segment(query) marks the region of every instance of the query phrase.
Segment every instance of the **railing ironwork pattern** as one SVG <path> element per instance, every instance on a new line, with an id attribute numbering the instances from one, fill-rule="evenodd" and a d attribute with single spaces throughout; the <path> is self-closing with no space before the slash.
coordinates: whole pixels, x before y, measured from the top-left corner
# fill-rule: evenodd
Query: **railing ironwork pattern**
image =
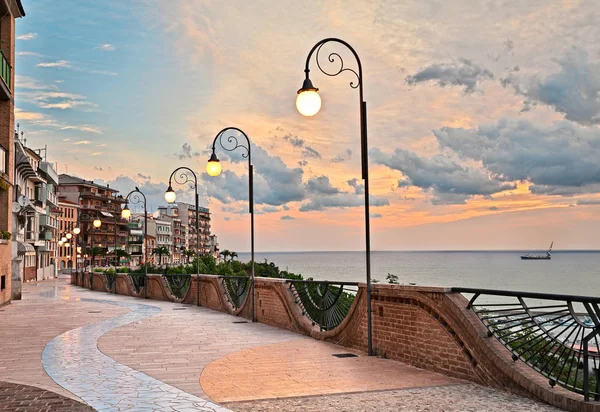
<path id="1" fill-rule="evenodd" d="M 221 282 L 225 291 L 225 295 L 227 299 L 232 305 L 235 309 L 239 309 L 244 303 L 248 294 L 250 282 L 250 278 L 246 276 L 221 276 Z"/>
<path id="2" fill-rule="evenodd" d="M 137 293 L 140 294 L 145 285 L 146 278 L 145 274 L 138 274 L 130 273 L 129 275 L 135 288 Z"/>
<path id="3" fill-rule="evenodd" d="M 113 292 L 116 282 L 116 273 L 112 273 L 104 272 L 107 283 L 109 291 Z"/>
<path id="4" fill-rule="evenodd" d="M 168 285 L 173 295 L 179 299 L 183 299 L 186 295 L 190 287 L 191 283 L 191 274 L 164 274 L 163 276 L 167 282 Z"/>
<path id="5" fill-rule="evenodd" d="M 479 289 L 453 288 L 453 292 L 473 294 L 467 308 L 474 311 L 488 330 L 488 336 L 495 336 L 511 353 L 514 361 L 521 360 L 547 378 L 551 386 L 559 385 L 573 392 L 584 395 L 585 401 L 589 401 L 590 396 L 596 401 L 600 400 L 600 342 L 598 337 L 600 330 L 600 298 L 577 296 Z"/>
<path id="6" fill-rule="evenodd" d="M 313 325 L 318 325 L 321 331 L 332 330 L 341 324 L 348 314 L 355 299 L 358 288 L 358 283 L 350 282 L 337 282 L 321 281 L 299 280 L 288 280 L 289 286 L 296 303 L 301 307 L 303 315 L 307 316 L 311 321 Z"/>

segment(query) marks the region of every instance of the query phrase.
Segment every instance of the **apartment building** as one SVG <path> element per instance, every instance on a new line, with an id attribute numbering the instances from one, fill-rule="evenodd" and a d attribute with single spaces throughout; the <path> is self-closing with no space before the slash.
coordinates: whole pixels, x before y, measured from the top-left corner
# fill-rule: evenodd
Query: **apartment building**
<path id="1" fill-rule="evenodd" d="M 10 302 L 12 294 L 12 252 L 17 253 L 17 244 L 8 240 L 9 234 L 13 228 L 13 215 L 12 211 L 14 194 L 11 188 L 14 177 L 14 103 L 15 77 L 14 73 L 15 63 L 15 19 L 26 16 L 20 0 L 0 1 L 0 42 L 2 46 L 0 52 L 0 196 L 0 230 L 3 234 L 0 244 L 0 306 Z"/>
<path id="2" fill-rule="evenodd" d="M 129 261 L 129 265 L 135 266 L 139 266 L 143 262 L 144 250 L 144 241 L 143 220 L 143 216 L 141 221 L 133 220 L 129 222 L 129 233 L 127 246 L 126 251 L 130 256 Z M 151 254 L 151 249 L 147 252 Z"/>
<path id="3" fill-rule="evenodd" d="M 162 264 L 169 264 L 173 263 L 172 256 L 173 255 L 172 230 L 172 221 L 167 218 L 163 218 L 159 217 L 155 218 L 148 218 L 148 236 L 154 238 L 156 243 L 155 248 L 165 247 L 169 251 L 169 255 L 162 255 Z M 155 260 L 157 264 L 160 264 L 158 257 L 155 255 Z M 150 253 L 152 253 L 152 249 L 150 249 Z"/>
<path id="4" fill-rule="evenodd" d="M 199 236 L 199 254 L 206 254 L 210 253 L 209 239 L 210 235 L 210 212 L 208 208 L 203 207 L 199 207 L 198 215 L 199 217 L 199 234 L 196 233 L 196 211 L 195 206 L 184 202 L 180 202 L 173 205 L 178 211 L 178 215 L 181 220 L 183 228 L 185 226 L 185 245 L 186 249 L 197 250 L 197 236 Z"/>
<path id="5" fill-rule="evenodd" d="M 14 139 L 14 181 L 12 193 L 15 200 L 12 205 L 12 239 L 11 282 L 12 299 L 20 299 L 22 283 L 50 278 L 56 275 L 57 219 L 60 213 L 56 193 L 58 177 L 52 164 L 46 161 L 45 156 L 47 149 L 32 149 L 26 146 L 25 141 L 20 139 L 17 132 Z"/>
<path id="6" fill-rule="evenodd" d="M 80 206 L 63 198 L 59 198 L 59 206 L 60 214 L 58 220 L 58 232 L 57 239 L 58 239 L 67 233 L 73 233 L 73 229 L 77 227 Z M 73 235 L 68 247 L 65 245 L 57 246 L 57 256 L 56 258 L 58 270 L 76 268 L 76 250 L 77 235 Z"/>
<path id="7" fill-rule="evenodd" d="M 97 184 L 93 181 L 84 179 L 66 174 L 60 174 L 59 179 L 59 197 L 79 205 L 79 225 L 81 232 L 77 240 L 77 245 L 82 247 L 82 250 L 96 246 L 102 248 L 105 252 L 104 256 L 95 254 L 93 264 L 103 266 L 116 262 L 114 254 L 114 249 L 126 249 L 129 232 L 128 221 L 121 218 L 121 210 L 125 200 L 122 196 L 118 195 L 118 191 L 107 186 Z M 92 223 L 96 218 L 102 222 L 100 228 L 95 228 Z"/>

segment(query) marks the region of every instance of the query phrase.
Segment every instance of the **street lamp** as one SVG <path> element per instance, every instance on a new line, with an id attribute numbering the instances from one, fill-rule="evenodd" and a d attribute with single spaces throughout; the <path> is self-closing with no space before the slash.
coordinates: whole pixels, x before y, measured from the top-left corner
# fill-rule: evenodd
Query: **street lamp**
<path id="1" fill-rule="evenodd" d="M 197 305 L 200 306 L 200 287 L 199 266 L 200 244 L 199 221 L 199 206 L 198 183 L 197 175 L 189 167 L 179 167 L 172 172 L 169 178 L 168 190 L 165 193 L 165 199 L 170 205 L 176 201 L 176 194 L 172 187 L 172 182 L 182 185 L 185 185 L 193 182 L 188 172 L 193 176 L 193 180 L 195 193 L 196 229 L 196 255 L 197 277 Z"/>
<path id="2" fill-rule="evenodd" d="M 101 223 L 102 223 L 100 219 L 96 218 L 93 222 L 93 225 L 96 229 L 97 228 L 101 227 Z"/>
<path id="3" fill-rule="evenodd" d="M 70 240 L 71 239 L 73 235 L 70 233 L 68 233 L 65 235 L 66 239 Z"/>
<path id="4" fill-rule="evenodd" d="M 79 235 L 81 231 L 82 230 L 78 227 L 76 227 L 73 229 L 73 233 L 76 235 Z"/>
<path id="5" fill-rule="evenodd" d="M 212 149 L 212 153 L 206 168 L 208 174 L 213 177 L 218 176 L 221 172 L 221 164 L 215 153 L 217 141 L 223 150 L 231 152 L 237 150 L 238 148 L 242 150 L 242 157 L 248 159 L 249 175 L 249 212 L 251 216 L 251 287 L 252 291 L 251 296 L 252 321 L 255 322 L 255 276 L 254 253 L 254 204 L 253 181 L 253 166 L 251 160 L 251 145 L 250 140 L 246 133 L 240 129 L 235 127 L 228 127 L 221 130 L 216 136 L 213 142 Z M 224 145 L 223 138 L 227 132 L 237 132 L 245 137 L 247 145 L 243 142 L 240 144 L 236 136 L 229 134 Z"/>
<path id="6" fill-rule="evenodd" d="M 131 196 L 131 202 L 134 204 L 143 203 L 144 209 L 144 265 L 145 269 L 144 286 L 144 294 L 146 299 L 148 286 L 147 285 L 148 263 L 148 251 L 147 228 L 147 203 L 146 196 L 136 186 L 125 198 L 126 203 L 124 208 L 122 209 L 121 214 L 122 218 L 129 219 L 131 215 L 131 211 L 128 206 Z"/>
<path id="7" fill-rule="evenodd" d="M 367 311 L 368 354 L 373 355 L 372 343 L 371 273 L 370 250 L 370 229 L 369 196 L 368 157 L 367 132 L 367 110 L 363 95 L 363 77 L 361 60 L 352 46 L 343 40 L 336 38 L 326 38 L 315 44 L 308 54 L 305 65 L 305 79 L 296 99 L 296 104 L 299 112 L 306 116 L 316 115 L 321 107 L 321 100 L 318 94 L 318 89 L 312 85 L 309 75 L 310 71 L 309 66 L 312 55 L 316 52 L 315 61 L 320 71 L 329 76 L 336 76 L 345 72 L 353 73 L 356 77 L 356 81 L 350 82 L 350 87 L 354 89 L 359 88 L 359 105 L 361 140 L 362 178 L 364 182 L 365 224 L 366 258 Z M 333 52 L 327 56 L 327 63 L 336 64 L 336 69 L 331 71 L 325 70 L 319 59 L 319 54 L 323 46 L 329 42 L 340 44 L 347 47 L 353 54 L 357 62 L 358 72 L 351 68 L 344 66 L 344 62 L 340 54 Z"/>

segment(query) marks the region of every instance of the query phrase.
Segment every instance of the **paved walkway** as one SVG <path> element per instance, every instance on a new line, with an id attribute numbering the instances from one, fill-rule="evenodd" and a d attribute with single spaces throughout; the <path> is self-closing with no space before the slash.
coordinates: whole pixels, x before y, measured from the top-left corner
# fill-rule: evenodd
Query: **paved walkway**
<path id="1" fill-rule="evenodd" d="M 74 400 L 51 391 L 46 390 L 33 386 L 9 383 L 0 381 L 0 411 L 18 410 L 21 412 L 36 412 L 48 410 L 66 412 L 92 412 L 92 408 Z"/>
<path id="2" fill-rule="evenodd" d="M 35 386 L 88 404 L 98 410 L 183 410 L 216 411 L 303 410 L 336 411 L 340 410 L 483 411 L 557 411 L 547 405 L 407 366 L 393 361 L 364 356 L 337 358 L 333 354 L 348 353 L 348 349 L 261 324 L 243 323 L 242 319 L 195 306 L 139 299 L 90 291 L 68 285 L 63 279 L 24 285 L 24 300 L 0 309 L 0 380 Z"/>

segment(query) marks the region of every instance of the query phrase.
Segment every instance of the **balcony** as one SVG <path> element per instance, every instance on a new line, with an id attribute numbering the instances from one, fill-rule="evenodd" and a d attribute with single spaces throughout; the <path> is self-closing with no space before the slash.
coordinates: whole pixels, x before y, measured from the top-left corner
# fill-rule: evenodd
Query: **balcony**
<path id="1" fill-rule="evenodd" d="M 45 232 L 41 232 L 39 236 L 40 240 L 52 241 L 53 235 L 51 231 L 43 231 Z"/>
<path id="2" fill-rule="evenodd" d="M 40 215 L 40 226 L 43 226 L 52 228 L 56 229 L 57 227 L 57 220 L 51 216 L 49 215 Z"/>
<path id="3" fill-rule="evenodd" d="M 0 50 L 0 76 L 2 79 L 1 87 L 2 91 L 0 94 L 2 96 L 2 100 L 9 100 L 12 98 L 11 85 L 11 76 L 12 68 L 8 62 L 8 61 L 2 52 Z"/>

